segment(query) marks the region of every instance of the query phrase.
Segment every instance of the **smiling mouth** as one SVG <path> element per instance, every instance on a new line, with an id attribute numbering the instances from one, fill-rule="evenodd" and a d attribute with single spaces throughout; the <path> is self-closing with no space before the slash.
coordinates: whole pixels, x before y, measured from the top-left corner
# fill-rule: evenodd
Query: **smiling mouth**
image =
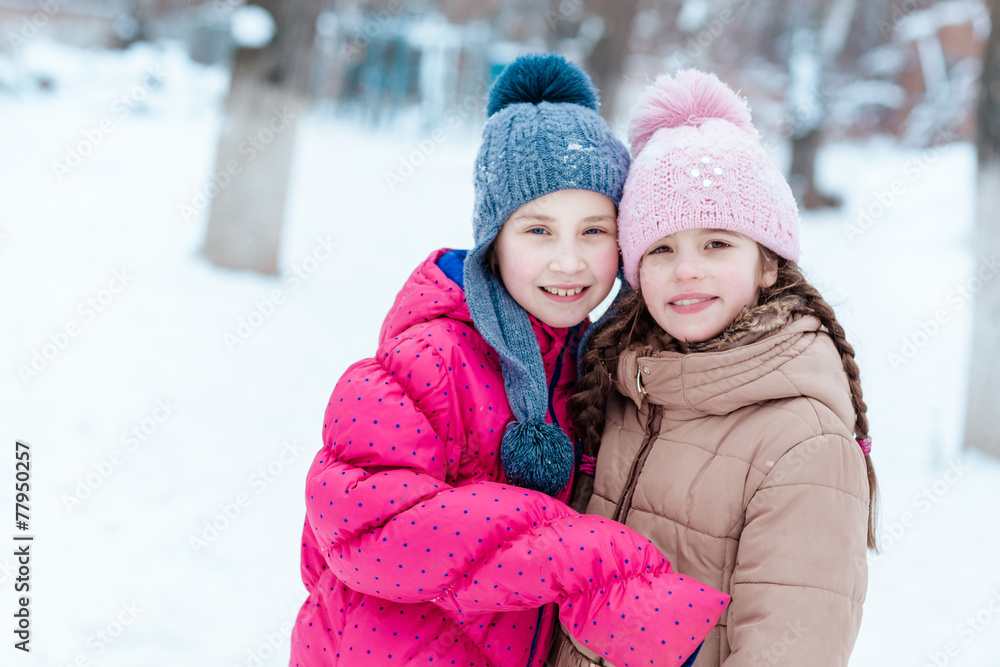
<path id="1" fill-rule="evenodd" d="M 715 297 L 704 297 L 706 298 L 692 299 L 682 299 L 670 302 L 671 304 L 681 306 L 685 306 L 692 305 L 700 303 L 714 299 Z"/>
<path id="2" fill-rule="evenodd" d="M 558 296 L 573 296 L 579 294 L 587 288 L 585 287 L 579 287 L 571 289 L 550 288 L 542 286 L 541 289 L 550 294 Z"/>

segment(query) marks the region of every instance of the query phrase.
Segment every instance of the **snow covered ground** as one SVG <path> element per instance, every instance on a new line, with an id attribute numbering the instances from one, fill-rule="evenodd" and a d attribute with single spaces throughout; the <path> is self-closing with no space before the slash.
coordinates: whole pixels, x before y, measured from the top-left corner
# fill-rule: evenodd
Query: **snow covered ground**
<path id="1" fill-rule="evenodd" d="M 39 666 L 286 665 L 290 626 L 305 594 L 299 578 L 298 548 L 304 510 L 303 477 L 320 442 L 323 409 L 334 383 L 348 364 L 373 352 L 378 328 L 399 286 L 415 265 L 436 247 L 470 245 L 471 175 L 477 131 L 442 125 L 443 135 L 371 134 L 361 125 L 314 112 L 295 121 L 299 138 L 281 257 L 285 275 L 272 278 L 215 269 L 198 256 L 206 215 L 182 216 L 182 205 L 197 208 L 211 174 L 226 72 L 192 65 L 175 46 L 142 46 L 123 53 L 70 51 L 35 38 L 16 60 L 0 59 L 0 290 L 5 324 L 0 331 L 0 437 L 6 457 L 0 495 L 13 534 L 14 441 L 32 445 L 31 654 L 13 650 L 13 539 L 0 552 L 2 663 Z M 972 237 L 974 153 L 968 144 L 918 151 L 879 141 L 828 146 L 820 155 L 820 182 L 847 199 L 843 211 L 803 216 L 804 269 L 833 304 L 859 352 L 882 492 L 883 553 L 871 558 L 869 596 L 852 665 L 995 667 L 1000 655 L 1000 463 L 960 451 L 970 353 L 973 275 L 996 260 L 978 255 Z M 28 73 L 49 72 L 54 88 L 36 92 L 21 85 Z M 389 188 L 386 172 L 407 174 Z M 401 161 L 420 164 L 401 173 Z"/>

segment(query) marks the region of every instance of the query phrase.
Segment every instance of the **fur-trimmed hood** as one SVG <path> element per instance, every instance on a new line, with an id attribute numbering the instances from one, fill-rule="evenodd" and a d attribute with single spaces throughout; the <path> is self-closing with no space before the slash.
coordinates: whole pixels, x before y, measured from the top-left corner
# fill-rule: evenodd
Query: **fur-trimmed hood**
<path id="1" fill-rule="evenodd" d="M 824 404 L 840 418 L 848 432 L 853 432 L 854 412 L 848 380 L 842 369 L 839 353 L 817 317 L 800 313 L 801 300 L 792 296 L 743 313 L 726 332 L 708 341 L 687 346 L 694 351 L 684 353 L 673 349 L 653 350 L 648 347 L 624 351 L 619 358 L 616 386 L 620 392 L 639 405 L 646 400 L 672 411 L 690 412 L 692 417 L 698 414 L 725 415 L 745 406 L 772 400 L 802 396 L 815 399 Z"/>

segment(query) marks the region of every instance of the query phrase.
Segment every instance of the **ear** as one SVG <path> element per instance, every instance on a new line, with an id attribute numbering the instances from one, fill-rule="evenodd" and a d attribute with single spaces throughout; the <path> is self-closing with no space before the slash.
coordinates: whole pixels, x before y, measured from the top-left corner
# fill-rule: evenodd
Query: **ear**
<path id="1" fill-rule="evenodd" d="M 778 272 L 778 260 L 776 256 L 770 253 L 762 253 L 761 285 L 760 288 L 768 288 L 774 285 L 777 280 Z"/>

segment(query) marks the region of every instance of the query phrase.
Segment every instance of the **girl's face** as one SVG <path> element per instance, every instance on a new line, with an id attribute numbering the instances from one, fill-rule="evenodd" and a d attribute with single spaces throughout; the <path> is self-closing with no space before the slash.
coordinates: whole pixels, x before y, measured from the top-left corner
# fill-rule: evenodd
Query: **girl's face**
<path id="1" fill-rule="evenodd" d="M 606 196 L 588 190 L 559 190 L 534 200 L 520 207 L 504 223 L 495 241 L 500 275 L 509 294 L 529 313 L 547 325 L 559 328 L 571 327 L 583 321 L 609 293 L 614 283 L 618 268 L 617 218 L 615 204 Z"/>
<path id="2" fill-rule="evenodd" d="M 721 333 L 732 323 L 743 308 L 756 304 L 759 288 L 772 286 L 777 280 L 777 263 L 772 261 L 761 267 L 760 251 L 756 242 L 741 234 L 729 231 L 708 229 L 686 229 L 661 238 L 646 250 L 641 260 L 639 274 L 641 290 L 647 307 L 655 321 L 673 338 L 690 343 L 705 341 Z"/>

